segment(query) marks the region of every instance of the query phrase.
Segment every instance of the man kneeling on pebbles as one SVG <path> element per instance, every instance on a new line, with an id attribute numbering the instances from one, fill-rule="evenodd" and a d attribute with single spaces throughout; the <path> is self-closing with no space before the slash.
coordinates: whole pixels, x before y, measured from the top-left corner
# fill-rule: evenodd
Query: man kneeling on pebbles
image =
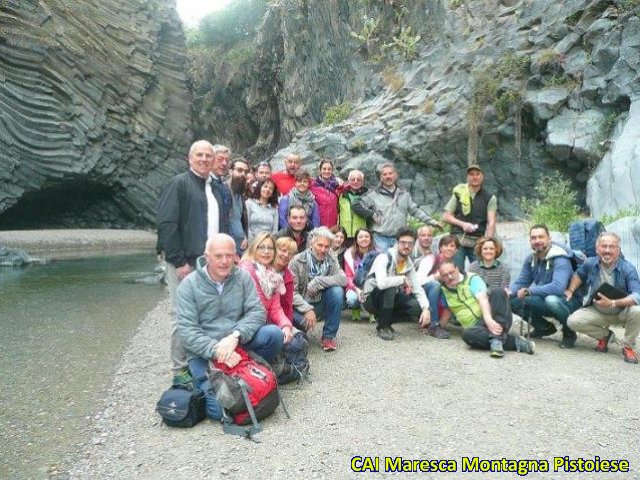
<path id="1" fill-rule="evenodd" d="M 233 367 L 239 363 L 241 357 L 235 350 L 239 344 L 271 362 L 283 347 L 283 334 L 277 325 L 265 325 L 266 313 L 256 291 L 250 274 L 234 266 L 236 248 L 234 240 L 227 234 L 213 234 L 207 242 L 205 253 L 196 261 L 196 270 L 180 283 L 177 293 L 178 332 L 184 341 L 190 371 L 203 391 L 209 392 L 207 373 L 208 360 L 213 359 Z M 222 417 L 222 410 L 214 394 L 206 393 L 206 409 L 209 417 L 219 421 Z"/>

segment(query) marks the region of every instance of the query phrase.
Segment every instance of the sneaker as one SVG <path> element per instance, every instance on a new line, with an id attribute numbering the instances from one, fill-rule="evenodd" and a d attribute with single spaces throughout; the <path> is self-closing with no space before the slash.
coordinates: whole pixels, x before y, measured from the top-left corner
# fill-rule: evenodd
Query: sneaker
<path id="1" fill-rule="evenodd" d="M 490 342 L 490 356 L 494 358 L 500 358 L 504 357 L 504 351 L 502 341 L 501 341 L 497 339 L 491 339 Z"/>
<path id="2" fill-rule="evenodd" d="M 332 339 L 323 337 L 321 340 L 321 346 L 324 351 L 335 351 L 337 348 L 337 343 L 336 339 Z"/>
<path id="3" fill-rule="evenodd" d="M 389 327 L 383 328 L 385 327 L 377 329 L 377 334 L 381 339 L 386 341 L 390 341 L 394 340 L 395 336 L 393 330 Z"/>
<path id="4" fill-rule="evenodd" d="M 444 329 L 438 324 L 430 324 L 428 328 L 426 334 L 438 339 L 446 339 L 450 338 L 450 333 Z"/>
<path id="5" fill-rule="evenodd" d="M 374 315 L 372 313 L 369 317 L 369 323 L 376 324 L 374 323 L 378 323 L 377 322 Z"/>
<path id="6" fill-rule="evenodd" d="M 556 327 L 552 324 L 549 323 L 545 328 L 537 328 L 532 331 L 530 336 L 533 338 L 540 338 L 552 335 L 556 333 L 557 331 Z"/>
<path id="7" fill-rule="evenodd" d="M 559 342 L 559 347 L 563 349 L 571 349 L 575 347 L 575 342 L 576 344 L 577 337 L 576 333 L 572 331 L 567 331 L 569 332 L 563 332 L 563 337 L 560 343 Z"/>
<path id="8" fill-rule="evenodd" d="M 608 333 L 606 337 L 599 339 L 595 348 L 595 350 L 599 352 L 604 353 L 608 352 L 608 344 L 611 339 L 613 335 L 613 331 L 609 330 L 608 329 Z"/>
<path id="9" fill-rule="evenodd" d="M 532 355 L 535 351 L 535 343 L 521 336 L 517 336 L 515 339 L 516 346 L 516 350 L 521 353 L 526 353 Z"/>
<path id="10" fill-rule="evenodd" d="M 638 356 L 634 349 L 632 347 L 628 346 L 623 346 L 622 350 L 622 354 L 625 362 L 634 364 L 638 364 Z"/>
<path id="11" fill-rule="evenodd" d="M 361 320 L 361 309 L 357 308 L 355 308 L 351 310 L 351 314 L 352 318 L 353 321 L 357 321 Z"/>
<path id="12" fill-rule="evenodd" d="M 183 369 L 173 377 L 173 382 L 172 380 L 173 385 L 183 385 L 191 383 L 193 379 L 190 373 L 187 369 Z"/>

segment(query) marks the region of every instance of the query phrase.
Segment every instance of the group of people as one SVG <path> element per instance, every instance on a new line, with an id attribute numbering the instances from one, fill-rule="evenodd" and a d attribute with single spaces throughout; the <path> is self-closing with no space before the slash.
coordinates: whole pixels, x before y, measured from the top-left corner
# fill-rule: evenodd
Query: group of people
<path id="1" fill-rule="evenodd" d="M 537 224 L 530 229 L 531 254 L 524 260 L 521 274 L 512 284 L 507 267 L 499 259 L 503 249 L 496 236 L 497 197 L 484 188 L 484 172 L 477 164 L 467 168 L 467 182 L 455 186 L 445 207 L 442 221 L 451 225 L 451 233 L 440 237 L 437 254 L 432 251 L 434 228 L 442 225 L 417 206 L 408 192 L 397 183 L 399 173 L 391 162 L 379 166 L 379 185 L 368 190 L 362 171 L 350 170 L 346 182 L 335 176 L 333 162 L 322 159 L 315 178 L 302 168 L 300 155 L 288 154 L 283 171 L 272 172 L 269 163 L 262 162 L 252 168 L 245 158 L 232 159 L 229 148 L 202 140 L 194 143 L 189 152 L 189 170 L 173 178 L 163 191 L 158 204 L 158 251 L 165 257 L 172 310 L 171 360 L 175 383 L 192 379 L 205 383 L 208 363 L 212 358 L 233 367 L 240 361 L 235 349 L 240 344 L 272 362 L 296 338 L 304 337 L 323 319 L 320 343 L 324 351 L 336 350 L 342 310 L 349 308 L 355 321 L 368 314 L 375 321 L 377 334 L 383 341 L 395 340 L 393 323 L 404 320 L 417 321 L 425 333 L 439 339 L 449 338 L 448 323 L 457 322 L 463 329 L 462 339 L 473 348 L 488 349 L 492 357 L 502 357 L 507 349 L 532 354 L 536 347 L 532 340 L 510 333 L 514 310 L 532 323 L 534 339 L 555 333 L 555 326 L 546 319 L 555 318 L 562 326 L 562 348 L 573 348 L 579 331 L 598 339 L 597 350 L 605 352 L 613 336 L 609 326 L 620 322 L 627 327 L 622 349 L 625 362 L 638 363 L 634 347 L 640 328 L 640 283 L 636 269 L 621 257 L 618 235 L 607 231 L 598 239 L 596 256 L 574 270 L 568 248 L 552 243 L 547 226 Z M 208 416 L 221 419 L 221 412 L 214 395 L 207 396 Z M 600 290 L 603 283 L 626 294 L 610 298 Z M 417 232 L 407 225 L 410 216 L 424 224 Z M 369 271 L 361 272 L 367 258 L 372 258 Z M 359 273 L 365 273 L 364 282 L 355 281 Z"/>

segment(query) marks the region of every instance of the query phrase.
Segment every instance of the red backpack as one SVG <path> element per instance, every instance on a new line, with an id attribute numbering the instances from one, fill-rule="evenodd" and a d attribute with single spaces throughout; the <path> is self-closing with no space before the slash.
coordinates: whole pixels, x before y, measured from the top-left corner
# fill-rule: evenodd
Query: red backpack
<path id="1" fill-rule="evenodd" d="M 262 430 L 259 421 L 267 417 L 276 409 L 280 402 L 276 378 L 273 372 L 266 361 L 253 353 L 250 354 L 240 347 L 236 347 L 236 351 L 243 359 L 234 367 L 229 367 L 225 364 L 211 360 L 209 378 L 213 389 L 224 412 L 223 427 L 225 432 L 249 437 L 253 434 Z M 248 428 L 242 428 L 238 426 L 253 424 Z"/>

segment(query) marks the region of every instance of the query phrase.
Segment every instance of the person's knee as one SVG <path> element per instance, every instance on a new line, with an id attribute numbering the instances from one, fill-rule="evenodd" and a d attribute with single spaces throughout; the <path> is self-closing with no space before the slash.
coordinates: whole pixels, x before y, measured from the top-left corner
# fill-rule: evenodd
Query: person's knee
<path id="1" fill-rule="evenodd" d="M 342 300 L 344 296 L 344 290 L 342 287 L 338 286 L 331 286 L 325 290 L 325 294 L 327 299 L 333 302 L 342 302 Z"/>

